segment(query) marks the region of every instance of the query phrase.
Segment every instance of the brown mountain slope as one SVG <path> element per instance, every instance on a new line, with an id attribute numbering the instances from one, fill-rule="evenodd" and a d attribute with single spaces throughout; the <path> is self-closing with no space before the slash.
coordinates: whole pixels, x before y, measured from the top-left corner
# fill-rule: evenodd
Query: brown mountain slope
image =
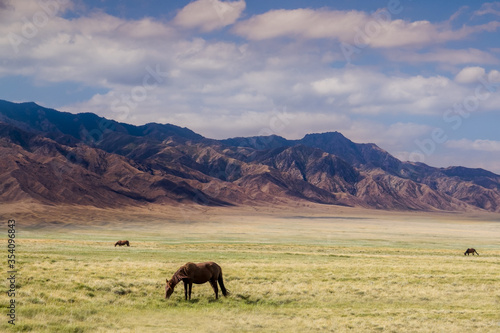
<path id="1" fill-rule="evenodd" d="M 436 210 L 463 211 L 471 208 L 468 204 L 461 201 L 450 196 L 431 189 L 428 185 L 416 182 L 388 174 L 379 169 L 363 172 L 363 179 L 356 184 L 357 192 L 357 197 L 368 207 L 372 207 L 380 209 L 427 210 Z"/>
<path id="2" fill-rule="evenodd" d="M 122 205 L 136 205 L 150 202 L 161 203 L 175 202 L 184 200 L 191 201 L 195 197 L 203 197 L 204 203 L 211 205 L 227 205 L 228 203 L 212 197 L 178 178 L 172 175 L 158 175 L 140 170 L 135 163 L 121 156 L 83 145 L 72 147 L 61 145 L 50 139 L 34 136 L 18 131 L 19 135 L 24 136 L 29 140 L 23 142 L 24 147 L 4 138 L 0 138 L 0 178 L 2 186 L 0 188 L 0 198 L 2 202 L 10 202 L 23 199 L 30 199 L 49 204 L 72 204 L 91 205 L 99 207 L 118 207 Z"/>
<path id="3" fill-rule="evenodd" d="M 136 126 L 110 121 L 92 114 L 74 115 L 40 107 L 33 103 L 18 104 L 0 101 L 0 202 L 13 202 L 21 200 L 33 200 L 48 204 L 74 204 L 104 207 L 119 207 L 125 205 L 192 203 L 206 205 L 262 205 L 285 204 L 294 201 L 308 201 L 325 204 L 358 206 L 370 208 L 406 210 L 449 210 L 454 211 L 477 210 L 500 211 L 500 176 L 484 170 L 459 167 L 435 168 L 423 164 L 402 162 L 374 144 L 356 144 L 337 132 L 307 135 L 302 140 L 287 140 L 278 136 L 228 139 L 219 141 L 207 139 L 187 129 L 171 125 L 151 124 Z M 94 133 L 94 140 L 88 140 L 88 133 Z"/>

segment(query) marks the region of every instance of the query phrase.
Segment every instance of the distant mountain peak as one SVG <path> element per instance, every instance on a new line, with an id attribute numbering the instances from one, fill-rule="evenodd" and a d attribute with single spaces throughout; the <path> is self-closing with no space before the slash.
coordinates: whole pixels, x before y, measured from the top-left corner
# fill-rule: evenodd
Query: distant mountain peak
<path id="1" fill-rule="evenodd" d="M 119 207 L 127 205 L 190 203 L 204 205 L 264 205 L 285 204 L 298 201 L 381 209 L 416 210 L 442 210 L 453 211 L 482 210 L 500 212 L 500 176 L 486 170 L 461 167 L 434 168 L 422 163 L 402 162 L 375 144 L 354 143 L 339 132 L 314 133 L 305 135 L 301 140 L 289 140 L 276 135 L 232 138 L 224 140 L 207 139 L 187 128 L 169 124 L 150 123 L 139 126 L 109 120 L 91 113 L 71 114 L 41 107 L 35 103 L 12 103 L 0 100 L 0 202 L 31 200 L 49 204 L 74 204 L 104 207 Z"/>

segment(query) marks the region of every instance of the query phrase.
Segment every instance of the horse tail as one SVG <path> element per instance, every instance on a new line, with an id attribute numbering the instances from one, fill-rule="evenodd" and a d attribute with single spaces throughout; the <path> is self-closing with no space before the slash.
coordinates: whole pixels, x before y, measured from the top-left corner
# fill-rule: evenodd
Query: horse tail
<path id="1" fill-rule="evenodd" d="M 228 294 L 228 293 L 224 285 L 223 280 L 222 271 L 221 271 L 218 278 L 218 282 L 220 286 L 223 296 L 227 296 Z"/>

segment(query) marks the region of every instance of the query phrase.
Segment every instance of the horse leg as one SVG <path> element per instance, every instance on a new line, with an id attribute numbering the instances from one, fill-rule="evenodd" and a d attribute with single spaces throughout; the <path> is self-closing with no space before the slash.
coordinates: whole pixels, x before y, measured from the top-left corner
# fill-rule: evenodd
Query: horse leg
<path id="1" fill-rule="evenodd" d="M 185 300 L 189 299 L 188 298 L 187 292 L 189 291 L 187 291 L 188 287 L 188 283 L 187 281 L 183 281 L 184 283 L 185 296 Z"/>
<path id="2" fill-rule="evenodd" d="M 189 300 L 191 300 L 192 285 L 192 282 L 189 282 Z"/>
<path id="3" fill-rule="evenodd" d="M 224 285 L 223 281 L 222 272 L 219 275 L 218 280 L 222 293 L 225 296 L 227 296 L 227 291 Z"/>
<path id="4" fill-rule="evenodd" d="M 215 296 L 217 300 L 218 298 L 218 289 L 217 282 L 214 278 L 213 280 L 210 280 L 210 283 L 215 293 Z"/>

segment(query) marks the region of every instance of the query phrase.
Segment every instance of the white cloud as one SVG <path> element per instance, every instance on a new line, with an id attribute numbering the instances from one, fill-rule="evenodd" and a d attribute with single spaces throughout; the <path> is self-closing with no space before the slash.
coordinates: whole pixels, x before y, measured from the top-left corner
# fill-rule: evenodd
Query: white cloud
<path id="1" fill-rule="evenodd" d="M 463 94 L 459 102 L 465 103 L 465 104 L 469 103 L 468 107 L 476 110 L 499 111 L 500 94 L 497 93 L 500 86 L 500 72 L 496 70 L 492 70 L 487 73 L 485 69 L 481 67 L 466 67 L 459 72 L 455 77 L 455 81 L 461 84 L 469 84 L 469 89 L 463 91 Z"/>
<path id="2" fill-rule="evenodd" d="M 480 16 L 490 14 L 498 16 L 500 16 L 500 2 L 495 2 L 491 3 L 486 3 L 482 4 L 481 8 L 473 13 L 475 14 L 473 15 Z"/>
<path id="3" fill-rule="evenodd" d="M 313 89 L 318 93 L 322 95 L 339 95 L 351 93 L 358 91 L 359 86 L 356 84 L 359 83 L 356 79 L 349 77 L 345 78 L 337 77 L 331 77 L 316 81 L 311 84 Z"/>
<path id="4" fill-rule="evenodd" d="M 463 69 L 455 76 L 455 81 L 461 83 L 471 83 L 478 82 L 479 78 L 485 75 L 485 69 L 481 67 L 467 67 Z"/>
<path id="5" fill-rule="evenodd" d="M 500 81 L 500 72 L 497 70 L 491 70 L 488 74 L 488 78 L 489 82 L 494 83 L 499 83 Z"/>
<path id="6" fill-rule="evenodd" d="M 441 113 L 444 108 L 453 104 L 458 92 L 463 93 L 463 89 L 445 77 L 439 76 L 424 77 L 420 75 L 414 76 L 389 76 L 370 70 L 357 68 L 334 71 L 329 77 L 314 81 L 311 84 L 313 90 L 320 96 L 327 98 L 335 97 L 335 105 L 342 107 L 354 113 L 369 114 L 395 113 L 400 114 L 432 114 Z"/>
<path id="7" fill-rule="evenodd" d="M 490 152 L 500 152 L 500 141 L 478 139 L 474 140 L 464 139 L 458 140 L 451 140 L 447 141 L 445 145 L 450 148 L 465 150 L 470 150 Z"/>
<path id="8" fill-rule="evenodd" d="M 238 23 L 245 6 L 245 1 L 229 2 L 201 0 L 188 3 L 171 22 L 148 18 L 128 20 L 100 12 L 93 12 L 70 19 L 61 15 L 63 8 L 14 52 L 6 36 L 12 31 L 22 35 L 23 15 L 30 18 L 40 9 L 38 1 L 17 2 L 0 8 L 0 77 L 19 75 L 44 83 L 76 82 L 78 86 L 97 88 L 102 92 L 86 100 L 56 107 L 64 111 L 89 112 L 128 123 L 166 122 L 190 128 L 208 137 L 225 138 L 232 136 L 277 134 L 292 139 L 300 138 L 307 133 L 337 130 L 356 142 L 374 142 L 386 150 L 405 156 L 405 152 L 415 149 L 414 139 L 428 136 L 433 128 L 420 123 L 431 119 L 441 120 L 445 111 L 475 93 L 472 84 L 482 74 L 492 83 L 500 82 L 500 72 L 496 70 L 485 71 L 483 64 L 497 64 L 497 58 L 486 51 L 468 48 L 454 50 L 430 47 L 422 54 L 411 53 L 409 48 L 401 48 L 394 57 L 388 51 L 377 54 L 401 61 L 388 72 L 377 65 L 378 58 L 369 66 L 338 66 L 344 59 L 338 47 L 339 41 L 353 43 L 357 30 L 372 26 L 373 16 L 361 11 L 337 11 L 321 9 L 274 10 Z M 435 24 L 425 21 L 386 20 L 379 22 L 382 32 L 367 41 L 372 47 L 385 48 L 396 46 L 428 45 L 461 38 L 485 29 L 496 29 L 494 24 L 452 30 L 444 24 Z M 469 66 L 452 78 L 432 73 L 427 65 L 421 75 L 404 73 L 406 62 L 416 63 L 421 62 Z M 500 95 L 493 93 L 479 103 L 478 110 L 498 110 Z M 212 31 L 236 23 L 232 31 L 249 39 L 236 39 L 226 31 L 210 35 L 210 39 L 201 38 L 198 31 Z M 434 154 L 428 161 L 438 161 L 440 154 Z"/>
<path id="9" fill-rule="evenodd" d="M 437 167 L 464 166 L 470 168 L 481 168 L 495 173 L 500 175 L 500 160 L 491 154 L 491 152 L 469 150 L 469 151 L 456 150 L 452 149 L 442 149 L 444 150 L 430 156 L 426 156 L 425 163 L 432 166 Z"/>
<path id="10" fill-rule="evenodd" d="M 387 32 L 381 34 L 368 43 L 373 47 L 387 47 L 385 48 L 405 46 L 422 47 L 428 45 L 433 45 L 451 41 L 461 40 L 473 34 L 485 31 L 496 31 L 500 26 L 500 22 L 490 22 L 482 25 L 472 26 L 464 26 L 457 30 L 453 30 L 446 24 L 434 24 L 428 21 L 407 22 L 402 20 L 395 20 L 386 26 Z"/>
<path id="11" fill-rule="evenodd" d="M 238 23 L 233 30 L 238 34 L 253 40 L 261 40 L 286 36 L 309 38 L 334 38 L 344 36 L 354 36 L 351 28 L 354 26 L 360 26 L 367 20 L 367 16 L 364 12 L 350 11 L 335 11 L 302 9 L 297 9 L 293 10 L 273 10 L 263 14 L 255 16 L 245 21 Z"/>
<path id="12" fill-rule="evenodd" d="M 75 112 L 88 111 L 119 120 L 138 124 L 151 121 L 166 121 L 189 127 L 204 133 L 220 136 L 236 135 L 238 131 L 259 131 L 263 126 L 262 121 L 272 110 L 284 108 L 301 120 L 296 126 L 288 126 L 289 135 L 296 135 L 300 132 L 331 130 L 342 124 L 342 128 L 348 128 L 345 124 L 352 115 L 440 115 L 468 91 L 460 84 L 442 76 L 412 76 L 401 74 L 387 75 L 371 68 L 352 67 L 333 69 L 328 66 L 328 61 L 339 58 L 339 54 L 332 53 L 328 44 L 323 47 L 312 42 L 266 43 L 214 41 L 178 34 L 169 22 L 159 22 L 149 18 L 138 20 L 125 20 L 103 13 L 95 13 L 70 20 L 57 16 L 40 31 L 40 38 L 34 38 L 18 55 L 0 50 L 11 63 L 7 66 L 0 66 L 0 73 L 28 75 L 44 81 L 57 82 L 73 81 L 89 86 L 109 89 L 107 93 L 97 94 L 87 101 L 65 105 L 63 109 Z M 133 92 L 140 92 L 148 72 L 146 68 L 159 68 L 163 81 L 143 97 L 137 95 L 134 100 Z M 332 15 L 331 11 L 297 10 L 298 17 L 310 15 L 309 20 L 316 21 Z M 321 36 L 328 32 L 317 24 L 313 24 L 317 30 L 307 32 L 313 36 Z M 366 14 L 353 10 L 351 19 L 366 18 Z M 178 114 L 191 115 L 188 119 Z M 284 130 L 278 134 L 288 136 Z M 287 25 L 280 23 L 277 28 Z"/>
<path id="13" fill-rule="evenodd" d="M 193 2 L 192 2 L 179 11 L 174 20 L 174 24 L 186 28 L 199 28 L 206 33 L 232 24 L 239 18 L 246 6 L 246 4 L 244 0 L 225 2 L 217 0 L 198 0 Z"/>
<path id="14" fill-rule="evenodd" d="M 65 2 L 65 7 L 53 7 L 53 17 L 47 14 L 49 9 L 44 8 L 42 4 L 60 5 L 58 1 L 39 2 L 35 1 L 24 1 L 15 3 L 15 9 L 0 10 L 0 13 L 8 11 L 12 16 L 0 22 L 0 57 L 3 61 L 0 65 L 0 76 L 13 75 L 31 76 L 42 82 L 57 82 L 72 81 L 91 86 L 105 87 L 111 89 L 116 85 L 127 84 L 135 84 L 141 79 L 147 65 L 153 66 L 158 63 L 164 64 L 162 57 L 169 48 L 166 43 L 176 39 L 176 33 L 170 26 L 147 18 L 139 20 L 125 20 L 103 13 L 97 13 L 72 19 L 67 19 L 60 16 L 63 12 L 71 7 L 71 2 Z M 44 14 L 47 20 L 37 24 L 36 19 L 27 23 L 24 18 L 35 18 L 38 13 Z M 8 36 L 17 36 L 19 43 L 12 43 Z M 32 25 L 36 28 L 27 34 Z"/>
<path id="15" fill-rule="evenodd" d="M 432 62 L 449 64 L 454 65 L 473 63 L 478 64 L 499 64 L 499 59 L 490 53 L 480 50 L 471 48 L 467 49 L 446 49 L 438 48 L 438 49 L 423 53 L 419 53 L 402 50 L 391 50 L 386 53 L 388 58 L 394 61 L 409 63 Z"/>
<path id="16" fill-rule="evenodd" d="M 389 125 L 378 121 L 358 120 L 350 122 L 349 126 L 342 128 L 341 132 L 355 142 L 361 143 L 365 143 L 369 142 L 377 144 L 381 148 L 391 152 L 398 152 L 412 146 L 414 139 L 422 136 L 426 134 L 430 131 L 430 127 L 426 125 L 408 122 L 397 122 Z"/>
<path id="17" fill-rule="evenodd" d="M 500 26 L 500 22 L 490 22 L 482 25 L 472 26 L 464 26 L 457 30 L 452 30 L 448 24 L 434 24 L 428 21 L 417 21 L 411 22 L 400 19 L 394 19 L 388 10 L 381 10 L 369 15 L 364 12 L 352 10 L 352 11 L 300 9 L 292 10 L 273 10 L 260 15 L 256 15 L 244 21 L 237 23 L 233 29 L 235 33 L 251 40 L 263 40 L 284 37 L 302 39 L 333 39 L 359 47 L 363 45 L 368 45 L 374 48 L 392 48 L 406 46 L 419 47 L 463 39 L 475 33 L 486 31 L 495 31 Z"/>

